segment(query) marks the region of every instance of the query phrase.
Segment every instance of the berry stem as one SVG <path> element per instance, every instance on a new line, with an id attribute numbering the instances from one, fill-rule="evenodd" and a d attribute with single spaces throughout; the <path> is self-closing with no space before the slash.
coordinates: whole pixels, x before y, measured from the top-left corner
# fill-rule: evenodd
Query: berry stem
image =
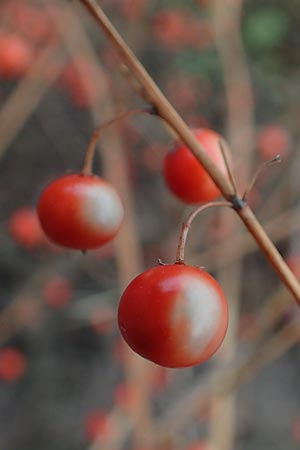
<path id="1" fill-rule="evenodd" d="M 249 193 L 252 189 L 256 182 L 258 178 L 265 169 L 276 163 L 280 163 L 282 160 L 280 155 L 278 153 L 273 159 L 266 161 L 258 167 L 248 185 L 243 195 L 242 199 L 243 199 L 245 202 Z"/>
<path id="2" fill-rule="evenodd" d="M 83 166 L 82 171 L 81 171 L 83 175 L 88 175 L 92 174 L 92 168 L 95 151 L 98 140 L 104 130 L 116 122 L 132 115 L 145 113 L 150 114 L 156 114 L 153 108 L 147 107 L 149 108 L 140 108 L 124 111 L 120 113 L 111 119 L 105 122 L 98 127 L 94 132 L 91 139 L 87 150 L 86 155 Z"/>
<path id="3" fill-rule="evenodd" d="M 104 33 L 111 43 L 117 50 L 120 57 L 136 79 L 140 84 L 149 102 L 157 108 L 157 113 L 176 133 L 179 139 L 187 145 L 209 174 L 213 179 L 227 200 L 230 200 L 234 194 L 231 184 L 227 178 L 212 160 L 189 127 L 183 120 L 167 99 L 125 42 L 121 36 L 105 14 L 99 3 L 95 0 L 79 0 L 85 6 L 101 27 Z"/>
<path id="4" fill-rule="evenodd" d="M 218 206 L 223 206 L 232 207 L 232 203 L 227 201 L 221 201 L 217 202 L 210 202 L 200 206 L 195 210 L 191 212 L 187 219 L 182 225 L 177 248 L 176 259 L 175 264 L 184 264 L 185 250 L 186 243 L 189 230 L 193 221 L 198 214 L 203 211 L 210 208 Z"/>

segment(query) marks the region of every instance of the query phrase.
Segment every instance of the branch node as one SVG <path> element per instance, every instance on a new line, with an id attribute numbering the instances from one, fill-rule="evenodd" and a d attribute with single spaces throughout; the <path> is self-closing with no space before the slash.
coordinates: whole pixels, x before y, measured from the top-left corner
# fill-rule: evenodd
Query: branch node
<path id="1" fill-rule="evenodd" d="M 247 204 L 247 202 L 245 198 L 241 198 L 236 195 L 234 195 L 233 197 L 232 195 L 231 201 L 233 209 L 237 211 L 243 209 Z"/>

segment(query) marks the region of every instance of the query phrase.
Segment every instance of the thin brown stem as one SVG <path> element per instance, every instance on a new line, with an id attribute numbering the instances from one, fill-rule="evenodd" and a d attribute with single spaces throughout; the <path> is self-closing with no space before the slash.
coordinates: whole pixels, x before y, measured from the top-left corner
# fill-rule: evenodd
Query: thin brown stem
<path id="1" fill-rule="evenodd" d="M 258 178 L 265 169 L 276 163 L 280 163 L 282 160 L 280 155 L 278 154 L 271 160 L 265 161 L 255 172 L 246 189 L 243 195 L 243 200 L 246 200 L 249 193 L 251 191 L 255 184 Z"/>
<path id="2" fill-rule="evenodd" d="M 255 238 L 260 248 L 266 256 L 281 280 L 288 286 L 290 290 L 300 304 L 300 288 L 299 283 L 296 277 L 285 262 L 282 257 L 278 251 L 274 252 L 273 249 L 274 245 L 260 224 L 257 220 L 254 214 L 250 208 L 247 206 L 237 212 L 243 221 L 248 230 Z"/>
<path id="3" fill-rule="evenodd" d="M 231 202 L 223 201 L 217 202 L 212 202 L 202 205 L 195 210 L 189 215 L 187 219 L 182 225 L 182 226 L 179 238 L 178 246 L 176 256 L 176 264 L 184 264 L 184 259 L 185 249 L 188 233 L 190 228 L 193 221 L 199 213 L 207 209 L 218 206 L 223 206 L 232 207 Z"/>
<path id="4" fill-rule="evenodd" d="M 150 102 L 157 110 L 158 115 L 168 123 L 172 129 L 176 131 L 177 136 L 186 144 L 215 182 L 227 200 L 231 200 L 234 195 L 231 185 L 227 178 L 212 160 L 189 127 L 184 121 L 166 98 L 153 80 L 125 42 L 103 11 L 96 0 L 79 0 L 89 11 L 101 27 L 106 36 L 114 46 L 127 67 L 141 85 Z"/>
<path id="5" fill-rule="evenodd" d="M 226 167 L 227 173 L 233 189 L 236 196 L 238 196 L 238 194 L 236 182 L 232 166 L 231 161 L 228 154 L 229 153 L 229 149 L 227 144 L 225 140 L 220 138 L 219 143 L 219 144 L 224 162 Z"/>
<path id="6" fill-rule="evenodd" d="M 153 108 L 138 108 L 132 110 L 124 111 L 120 113 L 111 119 L 105 122 L 99 127 L 95 130 L 93 134 L 87 150 L 85 159 L 84 164 L 82 170 L 82 174 L 87 175 L 92 174 L 92 168 L 95 151 L 98 139 L 99 139 L 103 131 L 110 126 L 118 121 L 123 119 L 132 115 L 145 113 L 149 114 L 153 114 Z"/>
<path id="7" fill-rule="evenodd" d="M 64 60 L 58 48 L 46 48 L 41 50 L 30 69 L 22 79 L 18 83 L 12 93 L 2 105 L 0 112 L 0 158 L 2 157 L 18 133 L 22 128 L 35 109 L 37 107 L 52 85 L 59 76 L 64 66 Z M 52 69 L 45 75 L 50 63 L 55 63 L 51 65 Z"/>
<path id="8" fill-rule="evenodd" d="M 176 132 L 179 138 L 183 141 L 209 174 L 219 188 L 226 200 L 231 202 L 238 200 L 236 196 L 229 180 L 214 163 L 204 149 L 198 142 L 197 138 L 163 94 L 153 80 L 111 23 L 96 0 L 79 0 L 88 10 L 96 20 L 111 43 L 115 47 L 123 61 L 134 76 L 144 89 L 151 103 L 156 109 L 160 117 L 167 121 Z M 298 281 L 295 276 L 281 257 L 278 251 L 257 220 L 250 208 L 242 202 L 238 201 L 234 206 L 236 211 L 264 254 L 276 271 L 286 286 L 294 296 L 296 300 L 300 303 L 300 286 Z"/>

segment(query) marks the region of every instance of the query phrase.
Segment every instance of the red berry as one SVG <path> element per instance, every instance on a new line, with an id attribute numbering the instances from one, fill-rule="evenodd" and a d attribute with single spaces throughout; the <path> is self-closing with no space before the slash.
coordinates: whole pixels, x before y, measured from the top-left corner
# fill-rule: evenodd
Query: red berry
<path id="1" fill-rule="evenodd" d="M 74 174 L 61 177 L 48 185 L 42 193 L 38 205 L 38 214 L 42 227 L 49 239 L 58 244 L 70 248 L 82 250 L 96 248 L 106 243 L 114 238 L 119 230 L 123 219 L 123 206 L 118 194 L 112 185 L 101 178 L 91 175 Z"/>
<path id="2" fill-rule="evenodd" d="M 185 16 L 182 10 L 160 10 L 154 17 L 152 25 L 155 39 L 168 48 L 175 49 L 184 47 L 184 38 L 186 30 L 185 23 Z"/>
<path id="3" fill-rule="evenodd" d="M 104 410 L 95 410 L 90 412 L 85 421 L 85 432 L 87 437 L 89 441 L 93 441 L 98 438 L 107 439 L 111 437 L 114 433 L 114 426 L 112 420 Z"/>
<path id="4" fill-rule="evenodd" d="M 27 364 L 25 356 L 16 348 L 5 348 L 0 351 L 0 380 L 8 382 L 12 382 L 17 380 L 22 377 L 26 369 Z"/>
<path id="5" fill-rule="evenodd" d="M 72 287 L 69 281 L 62 277 L 57 276 L 47 281 L 43 287 L 42 293 L 45 300 L 48 305 L 54 308 L 59 308 L 63 307 L 68 304 L 72 297 L 73 292 Z"/>
<path id="6" fill-rule="evenodd" d="M 29 248 L 33 248 L 37 247 L 46 242 L 46 238 L 42 229 L 40 225 L 36 211 L 29 207 L 21 208 L 15 211 L 10 218 L 8 225 L 9 231 L 14 240 L 25 247 Z"/>
<path id="7" fill-rule="evenodd" d="M 13 78 L 22 76 L 27 70 L 31 64 L 34 56 L 33 51 L 29 43 L 23 38 L 19 36 L 15 35 L 2 35 L 0 38 L 0 76 L 7 78 Z"/>
<path id="8" fill-rule="evenodd" d="M 206 171 L 200 163 L 187 147 L 182 143 L 178 143 L 173 150 L 168 153 L 165 159 L 164 170 L 165 181 L 172 192 L 183 201 L 191 204 L 205 202 L 213 200 L 221 195 L 219 189 Z M 220 136 L 215 132 L 209 129 L 202 128 L 193 130 L 198 140 L 214 162 L 225 175 L 226 173 L 226 168 L 219 145 Z"/>
<path id="9" fill-rule="evenodd" d="M 280 126 L 275 124 L 271 124 L 262 128 L 256 137 L 256 144 L 259 151 L 261 155 L 264 159 L 273 159 L 278 153 L 282 156 L 286 156 L 291 147 L 291 138 L 289 132 L 284 128 Z"/>
<path id="10" fill-rule="evenodd" d="M 174 264 L 153 268 L 137 276 L 128 286 L 122 296 L 119 307 L 118 316 L 120 331 L 128 345 L 141 356 L 165 367 L 184 367 L 196 365 L 206 360 L 214 354 L 223 341 L 227 329 L 228 319 L 228 312 L 226 300 L 222 289 L 213 277 L 201 269 L 182 264 Z"/>

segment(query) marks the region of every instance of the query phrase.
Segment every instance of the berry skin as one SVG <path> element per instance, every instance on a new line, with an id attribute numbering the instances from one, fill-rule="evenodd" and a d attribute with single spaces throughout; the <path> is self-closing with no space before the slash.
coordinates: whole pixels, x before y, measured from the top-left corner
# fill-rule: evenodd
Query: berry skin
<path id="1" fill-rule="evenodd" d="M 177 143 L 174 149 L 166 155 L 164 166 L 164 177 L 167 185 L 176 196 L 184 202 L 194 204 L 211 201 L 219 197 L 221 194 L 217 186 L 200 163 L 187 147 L 182 143 Z M 220 148 L 219 143 L 220 136 L 215 132 L 209 129 L 203 128 L 193 130 L 198 140 L 214 162 L 224 174 L 227 174 L 225 165 Z"/>
<path id="2" fill-rule="evenodd" d="M 213 277 L 201 269 L 183 264 L 174 264 L 155 267 L 137 276 L 127 287 L 121 298 L 118 313 L 119 328 L 123 337 L 129 346 L 137 353 L 147 359 L 162 366 L 175 368 L 193 366 L 203 362 L 214 354 L 224 339 L 228 323 L 228 312 L 227 303 L 222 289 Z"/>
<path id="3" fill-rule="evenodd" d="M 112 185 L 101 178 L 93 175 L 71 174 L 62 177 L 49 184 L 41 194 L 38 204 L 38 214 L 42 228 L 50 240 L 59 245 L 70 248 L 83 250 L 96 248 L 101 246 L 114 238 L 119 230 L 122 222 L 124 213 L 122 203 L 118 194 Z"/>

